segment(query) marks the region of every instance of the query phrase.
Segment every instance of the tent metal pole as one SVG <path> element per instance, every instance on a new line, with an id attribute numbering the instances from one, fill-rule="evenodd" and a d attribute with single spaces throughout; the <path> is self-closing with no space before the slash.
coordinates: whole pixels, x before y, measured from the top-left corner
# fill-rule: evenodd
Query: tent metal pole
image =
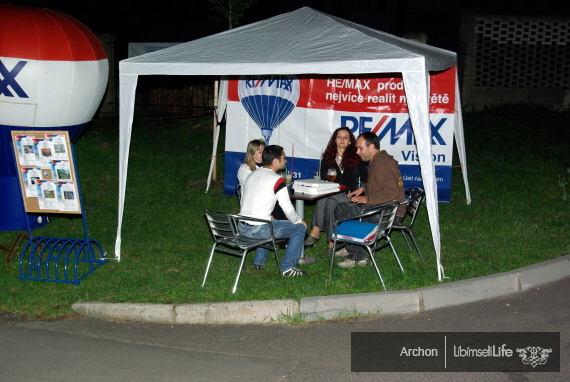
<path id="1" fill-rule="evenodd" d="M 217 118 L 218 96 L 218 91 L 219 83 L 217 79 L 214 84 L 214 101 L 213 124 L 213 138 L 214 150 L 216 150 L 217 144 L 217 132 L 218 128 Z M 212 175 L 212 180 L 217 181 L 216 160 L 215 152 L 212 157 L 212 161 L 214 162 L 213 166 Z"/>

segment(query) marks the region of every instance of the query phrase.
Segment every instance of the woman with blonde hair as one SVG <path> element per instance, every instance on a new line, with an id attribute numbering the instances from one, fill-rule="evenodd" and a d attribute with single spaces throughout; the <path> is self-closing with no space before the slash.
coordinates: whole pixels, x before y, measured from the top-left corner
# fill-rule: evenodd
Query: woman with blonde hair
<path id="1" fill-rule="evenodd" d="M 246 152 L 246 156 L 242 164 L 239 168 L 237 173 L 238 181 L 242 188 L 244 187 L 246 180 L 252 172 L 261 166 L 262 158 L 262 154 L 265 148 L 265 143 L 263 139 L 254 139 L 248 143 Z"/>

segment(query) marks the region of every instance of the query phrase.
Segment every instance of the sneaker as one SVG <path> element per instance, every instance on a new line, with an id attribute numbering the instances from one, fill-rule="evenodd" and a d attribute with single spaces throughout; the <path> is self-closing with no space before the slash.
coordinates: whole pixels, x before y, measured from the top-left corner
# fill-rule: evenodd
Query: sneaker
<path id="1" fill-rule="evenodd" d="M 346 257 L 350 255 L 350 254 L 346 248 L 342 248 L 342 249 L 336 251 L 335 254 L 336 257 Z"/>
<path id="2" fill-rule="evenodd" d="M 254 264 L 253 267 L 254 270 L 257 271 L 261 271 L 263 269 L 263 265 Z"/>
<path id="3" fill-rule="evenodd" d="M 304 241 L 304 246 L 313 246 L 318 242 L 320 238 L 316 238 L 310 235 L 308 235 L 306 239 Z"/>
<path id="4" fill-rule="evenodd" d="M 368 259 L 366 258 L 362 260 L 358 261 L 356 261 L 352 259 L 346 258 L 344 261 L 337 263 L 337 266 L 347 269 L 350 268 L 354 268 L 355 266 L 362 267 L 366 266 L 368 263 Z"/>
<path id="5" fill-rule="evenodd" d="M 326 257 L 330 258 L 332 255 L 332 248 L 327 248 L 321 255 L 322 257 Z"/>
<path id="6" fill-rule="evenodd" d="M 298 269 L 294 267 L 283 272 L 282 275 L 285 277 L 296 277 L 303 276 L 308 274 L 308 271 Z"/>

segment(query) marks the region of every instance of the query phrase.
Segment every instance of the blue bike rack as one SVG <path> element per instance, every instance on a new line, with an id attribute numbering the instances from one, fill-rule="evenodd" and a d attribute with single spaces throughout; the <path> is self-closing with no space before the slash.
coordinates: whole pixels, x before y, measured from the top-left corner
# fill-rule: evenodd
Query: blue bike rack
<path id="1" fill-rule="evenodd" d="M 88 239 L 74 239 L 47 237 L 31 237 L 23 249 L 20 256 L 20 279 L 78 284 L 83 279 L 105 262 L 105 254 L 101 246 L 97 241 Z"/>
<path id="2" fill-rule="evenodd" d="M 32 236 L 29 219 L 26 219 L 28 226 L 29 240 L 22 250 L 20 257 L 19 268 L 20 274 L 19 279 L 77 284 L 86 277 L 106 262 L 105 253 L 101 245 L 95 240 L 89 238 L 83 203 L 81 203 L 81 212 L 85 237 L 84 239 L 76 239 Z M 82 196 L 77 170 L 75 170 L 78 194 Z M 74 162 L 75 160 L 74 145 L 70 145 Z"/>

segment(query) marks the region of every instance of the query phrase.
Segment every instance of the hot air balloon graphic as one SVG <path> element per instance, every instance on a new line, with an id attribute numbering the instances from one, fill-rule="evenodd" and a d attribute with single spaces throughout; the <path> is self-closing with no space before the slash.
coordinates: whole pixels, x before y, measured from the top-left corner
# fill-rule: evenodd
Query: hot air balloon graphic
<path id="1" fill-rule="evenodd" d="M 273 131 L 286 119 L 295 107 L 299 98 L 300 90 L 299 80 L 293 76 L 275 75 L 267 76 L 251 76 L 241 77 L 238 83 L 238 94 L 241 102 L 249 115 L 260 128 L 263 137 L 268 146 Z"/>
<path id="2" fill-rule="evenodd" d="M 26 217 L 20 195 L 17 174 L 12 154 L 10 132 L 14 130 L 68 130 L 72 143 L 78 138 L 82 130 L 92 118 L 99 106 L 106 89 L 109 70 L 107 56 L 101 42 L 84 24 L 65 14 L 47 9 L 1 4 L 0 10 L 0 230 L 17 230 L 26 228 Z M 35 220 L 30 214 L 27 221 Z M 34 221 L 32 228 L 37 226 Z"/>

